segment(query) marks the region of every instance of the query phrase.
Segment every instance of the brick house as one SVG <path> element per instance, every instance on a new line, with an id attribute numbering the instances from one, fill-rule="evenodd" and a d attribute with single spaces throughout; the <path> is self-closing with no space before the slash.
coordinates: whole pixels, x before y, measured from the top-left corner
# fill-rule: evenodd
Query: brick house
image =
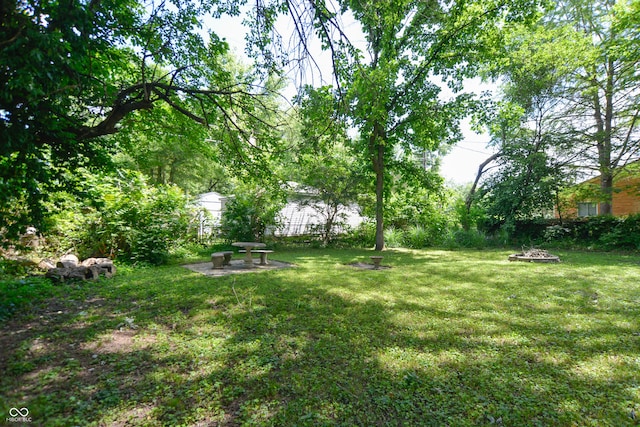
<path id="1" fill-rule="evenodd" d="M 600 177 L 598 176 L 563 191 L 559 197 L 560 201 L 556 209 L 555 216 L 565 218 L 575 218 L 595 216 L 599 215 L 599 204 L 602 200 L 600 188 Z M 625 169 L 620 171 L 615 175 L 613 183 L 612 212 L 613 216 L 624 216 L 640 213 L 640 160 L 627 165 Z"/>

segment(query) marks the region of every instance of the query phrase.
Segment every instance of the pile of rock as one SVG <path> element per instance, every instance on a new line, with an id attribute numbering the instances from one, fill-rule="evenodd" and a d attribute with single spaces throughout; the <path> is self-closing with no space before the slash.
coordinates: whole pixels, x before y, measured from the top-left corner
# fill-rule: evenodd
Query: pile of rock
<path id="1" fill-rule="evenodd" d="M 550 255 L 548 251 L 541 249 L 536 248 L 532 248 L 523 252 L 524 256 L 533 257 L 547 257 L 552 256 L 554 255 Z"/>
<path id="2" fill-rule="evenodd" d="M 81 262 L 76 255 L 64 255 L 55 265 L 44 265 L 48 268 L 45 276 L 57 281 L 61 282 L 69 280 L 97 280 L 101 275 L 109 278 L 116 274 L 116 270 L 113 261 L 107 258 L 88 258 Z"/>
<path id="3" fill-rule="evenodd" d="M 530 249 L 521 253 L 509 255 L 508 260 L 511 261 L 537 262 L 542 263 L 556 263 L 560 262 L 559 256 L 551 255 L 545 250 L 534 248 Z"/>

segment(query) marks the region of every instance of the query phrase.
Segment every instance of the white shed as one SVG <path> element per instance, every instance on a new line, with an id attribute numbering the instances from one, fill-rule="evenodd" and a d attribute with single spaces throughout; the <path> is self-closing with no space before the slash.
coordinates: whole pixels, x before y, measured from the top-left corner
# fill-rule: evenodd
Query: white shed
<path id="1" fill-rule="evenodd" d="M 281 225 L 277 229 L 271 228 L 268 233 L 280 236 L 292 236 L 313 233 L 314 228 L 324 224 L 324 219 L 322 214 L 312 207 L 301 204 L 296 201 L 289 201 L 279 214 Z M 221 223 L 222 214 L 225 209 L 227 201 L 234 196 L 224 196 L 216 192 L 210 192 L 199 195 L 196 201 L 196 204 L 206 210 L 210 215 L 201 214 L 199 234 L 201 236 L 210 235 Z M 341 208 L 341 217 L 339 221 L 350 227 L 357 227 L 364 219 L 359 213 L 356 205 Z M 339 233 L 343 230 L 337 225 L 335 231 Z M 304 194 L 301 190 L 299 194 Z M 322 207 L 321 202 L 318 206 Z"/>
<path id="2" fill-rule="evenodd" d="M 221 222 L 222 213 L 224 210 L 228 197 L 215 192 L 210 192 L 199 195 L 195 204 L 201 207 L 210 215 L 205 215 L 202 211 L 200 218 L 200 227 L 199 232 L 200 236 L 211 233 L 215 227 L 219 227 Z"/>
<path id="3" fill-rule="evenodd" d="M 304 235 L 313 233 L 314 227 L 323 226 L 325 222 L 325 217 L 317 210 L 313 207 L 305 205 L 295 201 L 290 201 L 282 210 L 279 215 L 281 221 L 281 225 L 277 230 L 273 230 L 275 235 L 288 236 Z M 353 205 L 340 209 L 338 221 L 352 228 L 356 227 L 365 220 L 358 212 L 357 206 Z M 336 224 L 335 231 L 339 233 L 343 228 Z M 318 208 L 323 209 L 324 203 L 317 203 Z"/>

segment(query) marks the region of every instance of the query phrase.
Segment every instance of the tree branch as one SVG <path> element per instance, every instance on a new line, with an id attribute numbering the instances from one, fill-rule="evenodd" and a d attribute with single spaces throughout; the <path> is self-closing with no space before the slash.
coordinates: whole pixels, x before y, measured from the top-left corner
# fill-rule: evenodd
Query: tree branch
<path id="1" fill-rule="evenodd" d="M 134 111 L 148 109 L 152 108 L 153 101 L 149 100 L 140 100 L 119 105 L 113 108 L 109 115 L 105 119 L 95 126 L 91 127 L 85 126 L 75 130 L 71 130 L 71 132 L 77 135 L 80 140 L 84 140 L 115 133 L 117 132 L 116 125 L 128 114 Z"/>
<path id="2" fill-rule="evenodd" d="M 466 210 L 468 215 L 470 212 L 471 206 L 476 190 L 478 184 L 481 177 L 484 172 L 487 165 L 494 161 L 501 156 L 502 156 L 502 152 L 497 152 L 488 158 L 483 162 L 479 166 L 477 174 L 471 189 L 466 199 L 465 204 Z"/>

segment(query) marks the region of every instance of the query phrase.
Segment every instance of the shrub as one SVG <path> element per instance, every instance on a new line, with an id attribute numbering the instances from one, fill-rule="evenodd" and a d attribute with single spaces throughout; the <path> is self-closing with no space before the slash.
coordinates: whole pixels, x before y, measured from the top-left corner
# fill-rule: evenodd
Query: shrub
<path id="1" fill-rule="evenodd" d="M 284 203 L 269 197 L 266 192 L 247 192 L 243 194 L 238 194 L 227 203 L 225 210 L 222 215 L 221 228 L 222 233 L 225 239 L 229 241 L 263 241 L 267 227 L 277 227 L 277 216 Z"/>
<path id="2" fill-rule="evenodd" d="M 392 227 L 388 227 L 384 232 L 385 246 L 389 248 L 398 248 L 403 246 L 404 240 L 404 236 L 402 230 Z M 375 228 L 374 230 L 374 242 L 375 240 Z"/>
<path id="3" fill-rule="evenodd" d="M 547 226 L 544 232 L 544 240 L 548 242 L 563 239 L 569 236 L 571 231 L 570 229 L 559 224 Z"/>
<path id="4" fill-rule="evenodd" d="M 606 216 L 600 216 L 590 217 L 581 221 L 579 220 L 575 222 L 576 228 L 577 238 L 584 240 L 582 241 L 596 242 L 605 234 L 615 230 L 617 227 L 623 220 L 613 216 L 608 215 Z"/>
<path id="5" fill-rule="evenodd" d="M 541 218 L 530 220 L 517 220 L 510 224 L 503 227 L 507 231 L 512 242 L 519 245 L 523 244 L 530 245 L 542 240 L 545 239 L 548 227 L 554 223 L 554 220 L 550 220 Z"/>
<path id="6" fill-rule="evenodd" d="M 60 193 L 53 198 L 50 208 L 54 213 L 51 218 L 49 239 L 52 251 L 59 253 L 73 251 L 83 258 L 90 256 L 106 256 L 127 261 L 160 264 L 165 262 L 171 250 L 189 239 L 190 222 L 193 217 L 187 198 L 179 188 L 171 186 L 151 186 L 140 173 L 121 170 L 119 176 L 92 175 L 87 172 L 83 176 L 83 181 L 78 184 L 80 196 L 64 193 Z"/>
<path id="7" fill-rule="evenodd" d="M 117 231 L 122 231 L 122 237 L 127 243 L 130 249 L 127 255 L 130 260 L 148 262 L 158 265 L 166 262 L 171 249 L 187 239 L 190 216 L 187 207 L 187 201 L 183 193 L 176 187 L 163 186 L 158 188 L 153 188 L 137 203 L 131 204 L 128 216 L 124 216 L 125 222 L 125 228 Z"/>
<path id="8" fill-rule="evenodd" d="M 430 234 L 428 230 L 421 226 L 418 225 L 409 227 L 404 234 L 404 238 L 403 240 L 406 247 L 411 248 L 418 249 L 433 245 L 432 244 L 434 239 Z"/>
<path id="9" fill-rule="evenodd" d="M 468 230 L 460 229 L 462 230 L 456 230 L 452 232 L 448 239 L 447 246 L 457 248 L 484 248 L 487 244 L 487 238 L 485 234 L 481 231 L 472 229 Z"/>
<path id="10" fill-rule="evenodd" d="M 598 242 L 606 249 L 631 249 L 633 250 L 640 249 L 640 214 L 635 214 L 619 220 L 608 230 L 601 233 L 599 237 Z"/>
<path id="11" fill-rule="evenodd" d="M 344 244 L 353 247 L 370 247 L 374 245 L 375 241 L 375 223 L 371 221 L 364 221 L 355 228 L 351 230 L 345 235 L 340 237 L 340 241 Z"/>
<path id="12" fill-rule="evenodd" d="M 560 224 L 557 219 L 526 221 L 518 221 L 513 229 L 508 229 L 510 241 L 515 244 L 539 244 L 543 242 L 558 247 L 569 247 L 596 248 L 608 250 L 622 249 L 627 250 L 635 250 L 640 249 L 640 213 L 626 217 L 602 216 L 566 220 Z"/>

